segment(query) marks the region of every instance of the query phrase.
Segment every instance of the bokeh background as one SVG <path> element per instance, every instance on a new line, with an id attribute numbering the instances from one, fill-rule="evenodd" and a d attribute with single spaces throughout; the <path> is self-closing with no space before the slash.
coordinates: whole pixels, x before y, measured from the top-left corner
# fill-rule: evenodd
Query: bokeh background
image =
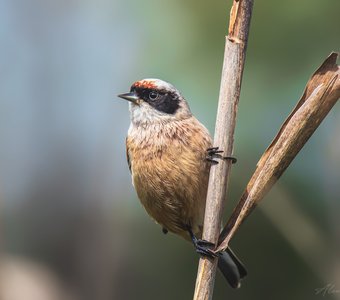
<path id="1" fill-rule="evenodd" d="M 231 1 L 124 0 L 58 0 L 1 0 L 0 5 L 0 137 L 0 218 L 1 222 L 0 295 L 1 300 L 24 300 L 192 299 L 198 259 L 191 245 L 170 234 L 165 236 L 143 210 L 134 192 L 125 158 L 125 136 L 129 125 L 128 104 L 115 96 L 128 90 L 133 81 L 147 77 L 162 78 L 174 84 L 187 98 L 195 115 L 213 132 L 214 126 L 226 29 Z M 340 299 L 340 108 L 337 104 L 279 182 L 241 228 L 231 244 L 248 268 L 250 274 L 239 291 L 232 290 L 218 275 L 213 299 Z M 230 213 L 252 173 L 257 161 L 300 96 L 309 77 L 332 50 L 340 51 L 340 0 L 260 1 L 255 2 L 235 138 L 235 155 L 239 160 L 233 169 L 226 215 Z"/>

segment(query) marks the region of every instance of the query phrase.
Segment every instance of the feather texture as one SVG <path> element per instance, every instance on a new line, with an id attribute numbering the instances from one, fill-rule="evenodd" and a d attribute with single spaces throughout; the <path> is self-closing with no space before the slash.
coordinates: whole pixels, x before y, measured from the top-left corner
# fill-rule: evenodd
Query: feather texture
<path id="1" fill-rule="evenodd" d="M 130 163 L 133 183 L 141 202 L 150 216 L 158 223 L 170 231 L 188 238 L 186 226 L 191 225 L 194 233 L 200 236 L 203 222 L 206 195 L 209 173 L 209 164 L 206 160 L 206 149 L 211 147 L 211 139 L 208 131 L 194 116 L 188 118 L 163 124 L 153 124 L 144 128 L 131 125 L 126 142 L 127 153 Z"/>

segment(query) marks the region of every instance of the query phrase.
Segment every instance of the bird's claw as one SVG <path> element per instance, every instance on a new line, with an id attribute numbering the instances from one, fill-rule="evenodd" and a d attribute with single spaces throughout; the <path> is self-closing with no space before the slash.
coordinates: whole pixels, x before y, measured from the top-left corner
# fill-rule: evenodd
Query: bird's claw
<path id="1" fill-rule="evenodd" d="M 197 239 L 194 243 L 195 249 L 196 247 L 196 252 L 203 256 L 204 256 L 212 258 L 217 257 L 217 254 L 209 247 L 213 247 L 216 246 L 212 243 L 205 240 Z"/>
<path id="2" fill-rule="evenodd" d="M 218 254 L 217 254 L 211 249 L 215 247 L 215 245 L 214 244 L 208 241 L 202 239 L 198 239 L 194 234 L 192 231 L 191 226 L 187 226 L 187 229 L 190 235 L 192 241 L 197 253 L 198 253 L 203 256 L 207 257 L 212 258 L 216 257 Z"/>
<path id="3" fill-rule="evenodd" d="M 231 160 L 232 164 L 234 164 L 238 161 L 237 160 L 235 157 L 229 156 L 223 156 L 220 154 L 224 152 L 223 150 L 219 150 L 219 147 L 212 147 L 207 149 L 207 155 L 206 160 L 212 163 L 213 164 L 218 164 L 218 161 L 215 159 L 220 159 L 227 160 L 227 159 Z"/>

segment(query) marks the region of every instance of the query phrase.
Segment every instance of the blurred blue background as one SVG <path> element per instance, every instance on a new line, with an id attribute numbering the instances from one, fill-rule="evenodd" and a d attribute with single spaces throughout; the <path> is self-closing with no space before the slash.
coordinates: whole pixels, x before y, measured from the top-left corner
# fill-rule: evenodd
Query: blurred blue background
<path id="1" fill-rule="evenodd" d="M 214 127 L 226 29 L 231 1 L 101 0 L 94 1 L 4 0 L 0 2 L 0 135 L 2 141 L 0 151 L 0 216 L 1 220 L 0 295 L 1 300 L 156 299 L 192 299 L 198 259 L 191 245 L 170 234 L 164 237 L 160 228 L 151 221 L 140 205 L 132 186 L 125 158 L 125 137 L 129 124 L 128 105 L 115 95 L 128 91 L 132 82 L 147 77 L 161 78 L 174 84 L 188 100 L 195 115 L 213 132 Z M 279 182 L 241 228 L 231 244 L 248 268 L 249 274 L 240 290 L 231 290 L 219 275 L 216 282 L 214 299 L 340 299 L 340 184 L 340 110 L 337 104 Z M 235 137 L 235 155 L 239 160 L 233 169 L 226 215 L 232 210 L 252 173 L 259 158 L 300 96 L 309 77 L 332 50 L 340 51 L 340 0 L 262 1 L 255 1 Z M 323 293 L 314 291 L 327 285 L 334 287 Z"/>

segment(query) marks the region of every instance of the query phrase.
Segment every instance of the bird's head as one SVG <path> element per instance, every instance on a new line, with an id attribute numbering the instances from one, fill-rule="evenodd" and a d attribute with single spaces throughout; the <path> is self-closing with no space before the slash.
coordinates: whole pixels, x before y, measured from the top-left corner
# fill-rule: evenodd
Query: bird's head
<path id="1" fill-rule="evenodd" d="M 159 79 L 144 79 L 133 83 L 129 93 L 117 95 L 121 98 L 130 101 L 130 108 L 131 120 L 134 125 L 145 125 L 159 123 L 166 123 L 187 118 L 191 116 L 190 109 L 186 101 L 177 89 L 172 85 Z"/>

